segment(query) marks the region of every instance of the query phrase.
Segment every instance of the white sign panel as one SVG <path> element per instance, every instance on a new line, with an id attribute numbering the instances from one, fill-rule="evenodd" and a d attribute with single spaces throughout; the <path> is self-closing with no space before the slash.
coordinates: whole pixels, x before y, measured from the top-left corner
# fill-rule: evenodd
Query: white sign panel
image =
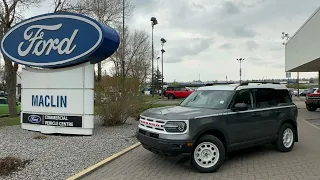
<path id="1" fill-rule="evenodd" d="M 22 128 L 32 130 L 39 131 L 43 133 L 57 133 L 82 134 L 91 135 L 94 124 L 94 108 L 93 110 L 94 102 L 94 64 L 84 64 L 73 67 L 58 69 L 46 69 L 24 68 L 22 72 L 22 87 L 21 110 L 22 108 L 21 118 Z"/>

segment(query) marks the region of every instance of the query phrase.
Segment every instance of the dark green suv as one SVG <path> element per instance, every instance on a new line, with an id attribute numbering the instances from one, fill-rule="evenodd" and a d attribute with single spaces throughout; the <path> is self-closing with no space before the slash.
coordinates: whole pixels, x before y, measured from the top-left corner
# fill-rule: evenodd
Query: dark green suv
<path id="1" fill-rule="evenodd" d="M 261 144 L 272 143 L 278 151 L 285 152 L 289 152 L 293 147 L 295 142 L 298 142 L 297 119 L 297 106 L 293 103 L 287 88 L 283 85 L 275 83 L 262 82 L 248 83 L 226 85 L 219 85 L 200 87 L 177 106 L 172 106 L 149 109 L 141 114 L 137 137 L 145 149 L 149 150 L 156 153 L 168 155 L 176 155 L 183 154 L 191 157 L 191 163 L 199 172 L 212 172 L 217 170 L 223 163 L 229 152 L 240 149 Z"/>

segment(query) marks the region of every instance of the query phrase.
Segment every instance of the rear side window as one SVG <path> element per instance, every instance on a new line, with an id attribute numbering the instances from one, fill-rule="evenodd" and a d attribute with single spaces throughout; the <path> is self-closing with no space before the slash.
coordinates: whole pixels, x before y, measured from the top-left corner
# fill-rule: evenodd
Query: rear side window
<path id="1" fill-rule="evenodd" d="M 291 97 L 288 91 L 289 90 L 282 89 L 280 90 L 276 90 L 276 97 L 277 103 L 291 103 L 292 101 Z"/>
<path id="2" fill-rule="evenodd" d="M 4 99 L 0 99 L 0 104 L 7 104 L 6 100 Z"/>
<path id="3" fill-rule="evenodd" d="M 167 87 L 167 90 L 173 90 L 173 87 Z"/>
<path id="4" fill-rule="evenodd" d="M 256 104 L 257 107 L 259 108 L 263 108 L 277 106 L 277 102 L 275 98 L 275 96 L 276 94 L 274 89 L 260 89 L 260 88 L 255 90 Z"/>

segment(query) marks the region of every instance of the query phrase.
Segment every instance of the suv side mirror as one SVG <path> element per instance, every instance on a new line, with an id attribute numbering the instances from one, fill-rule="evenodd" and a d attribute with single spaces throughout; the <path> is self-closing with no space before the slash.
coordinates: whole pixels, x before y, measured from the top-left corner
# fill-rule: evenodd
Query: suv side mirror
<path id="1" fill-rule="evenodd" d="M 248 110 L 248 108 L 247 104 L 243 103 L 236 103 L 232 109 L 234 111 L 243 111 Z"/>

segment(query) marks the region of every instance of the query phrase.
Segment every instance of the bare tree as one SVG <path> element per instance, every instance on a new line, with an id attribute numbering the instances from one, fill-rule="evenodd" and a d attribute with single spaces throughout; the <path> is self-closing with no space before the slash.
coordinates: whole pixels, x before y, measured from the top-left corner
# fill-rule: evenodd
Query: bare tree
<path id="1" fill-rule="evenodd" d="M 151 64 L 150 61 L 151 49 L 148 35 L 146 31 L 136 30 L 132 33 L 130 33 L 129 29 L 130 28 L 126 27 L 125 34 L 123 41 L 125 41 L 125 55 L 124 53 L 125 61 L 125 77 L 135 78 L 139 79 L 140 83 L 143 83 L 146 79 L 151 73 L 150 68 Z M 114 66 L 113 71 L 113 75 L 117 76 L 121 76 L 122 58 L 121 60 L 122 54 L 122 50 L 118 49 L 114 54 L 114 55 L 110 57 L 110 61 L 112 61 Z M 121 25 L 118 25 L 116 29 L 122 29 Z"/>
<path id="2" fill-rule="evenodd" d="M 91 14 L 92 10 L 90 6 L 90 1 L 88 0 L 80 1 L 82 0 L 54 0 L 53 3 L 53 8 L 54 6 L 53 12 L 65 11 L 66 12 L 73 12 L 83 14 Z"/>
<path id="3" fill-rule="evenodd" d="M 43 0 L 1 0 L 0 3 L 0 40 L 6 32 L 16 23 L 22 19 L 22 14 L 21 12 L 26 10 L 28 7 L 37 5 Z M 5 73 L 6 89 L 8 94 L 9 114 L 10 117 L 14 117 L 17 116 L 16 101 L 16 87 L 18 64 L 14 63 L 9 59 L 5 57 L 4 56 L 5 68 Z"/>
<path id="4" fill-rule="evenodd" d="M 123 0 L 54 0 L 54 12 L 60 11 L 64 11 L 81 13 L 91 17 L 102 23 L 107 25 L 114 26 L 119 23 L 122 19 L 123 15 L 123 1 L 124 3 L 125 14 L 125 18 L 129 19 L 131 16 L 133 11 L 133 7 L 128 0 Z M 102 69 L 102 65 L 101 61 L 98 65 L 97 76 L 96 78 L 98 81 L 101 80 Z"/>
<path id="5" fill-rule="evenodd" d="M 120 22 L 123 16 L 122 14 L 123 8 L 123 4 L 122 6 L 123 1 L 124 1 L 125 5 L 124 7 L 125 9 L 125 15 L 128 19 L 130 17 L 133 10 L 133 6 L 127 1 L 125 0 L 87 0 L 87 6 L 88 4 L 91 9 L 91 11 L 88 15 L 94 18 L 100 22 L 105 24 L 108 25 L 114 25 Z M 102 65 L 101 61 L 98 65 L 97 80 L 100 81 L 101 79 Z"/>

